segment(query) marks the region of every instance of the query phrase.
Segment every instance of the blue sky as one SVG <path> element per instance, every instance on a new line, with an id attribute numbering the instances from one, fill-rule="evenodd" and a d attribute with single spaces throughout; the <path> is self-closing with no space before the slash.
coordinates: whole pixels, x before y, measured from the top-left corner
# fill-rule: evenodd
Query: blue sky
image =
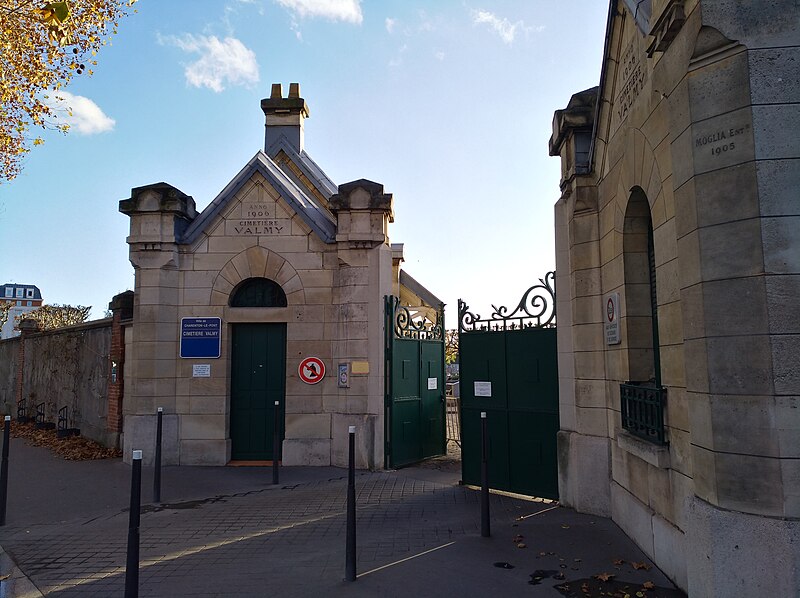
<path id="1" fill-rule="evenodd" d="M 380 182 L 395 196 L 395 222 L 390 229 L 391 241 L 405 243 L 405 270 L 448 304 L 447 327 L 456 327 L 457 298 L 464 298 L 474 310 L 488 315 L 489 304 L 515 305 L 524 291 L 554 266 L 553 206 L 559 195 L 559 160 L 548 156 L 547 147 L 554 110 L 565 107 L 572 94 L 598 84 L 608 3 L 595 0 L 456 1 L 372 0 L 238 0 L 198 2 L 139 0 L 136 13 L 123 20 L 112 45 L 101 50 L 93 77 L 78 77 L 67 89 L 76 119 L 68 136 L 45 132 L 46 143 L 30 152 L 18 179 L 0 186 L 0 282 L 37 284 L 46 303 L 93 305 L 93 317 L 100 317 L 112 295 L 133 287 L 133 270 L 128 261 L 128 218 L 118 212 L 118 200 L 129 197 L 131 188 L 163 180 L 192 195 L 201 211 L 263 145 L 264 117 L 259 105 L 273 83 L 299 82 L 311 114 L 305 126 L 305 149 L 338 185 L 361 177 Z"/>

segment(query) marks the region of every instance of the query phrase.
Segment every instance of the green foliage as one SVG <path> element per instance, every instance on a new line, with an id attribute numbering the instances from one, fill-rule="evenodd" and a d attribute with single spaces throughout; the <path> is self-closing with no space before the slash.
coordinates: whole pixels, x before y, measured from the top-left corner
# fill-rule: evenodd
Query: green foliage
<path id="1" fill-rule="evenodd" d="M 445 334 L 445 360 L 446 364 L 450 364 L 457 363 L 459 358 L 458 335 L 458 330 L 447 330 Z"/>

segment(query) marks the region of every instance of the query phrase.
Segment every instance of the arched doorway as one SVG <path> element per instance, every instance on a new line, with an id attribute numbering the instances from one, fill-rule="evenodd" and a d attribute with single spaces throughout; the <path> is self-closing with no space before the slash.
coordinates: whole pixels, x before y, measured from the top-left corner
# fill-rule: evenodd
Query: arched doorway
<path id="1" fill-rule="evenodd" d="M 277 417 L 280 440 L 284 437 L 284 418 L 286 362 L 286 323 L 237 323 L 232 325 L 230 417 L 231 461 L 269 461 L 282 458 L 280 454 L 275 455 L 273 450 L 275 423 Z M 279 284 L 267 278 L 252 278 L 244 281 L 231 293 L 230 306 L 249 308 L 278 308 L 287 306 L 286 296 Z"/>

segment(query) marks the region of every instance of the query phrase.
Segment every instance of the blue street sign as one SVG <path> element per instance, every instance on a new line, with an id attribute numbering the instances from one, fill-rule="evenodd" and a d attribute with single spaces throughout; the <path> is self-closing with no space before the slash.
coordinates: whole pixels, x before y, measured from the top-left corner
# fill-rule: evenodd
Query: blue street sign
<path id="1" fill-rule="evenodd" d="M 181 320 L 180 358 L 219 358 L 221 341 L 221 319 L 217 317 L 186 317 Z"/>

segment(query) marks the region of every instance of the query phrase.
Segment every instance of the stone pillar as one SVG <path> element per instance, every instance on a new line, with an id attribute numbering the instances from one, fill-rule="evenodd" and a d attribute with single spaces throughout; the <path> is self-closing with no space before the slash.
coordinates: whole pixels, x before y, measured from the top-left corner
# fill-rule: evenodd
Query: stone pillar
<path id="1" fill-rule="evenodd" d="M 600 237 L 596 181 L 591 174 L 589 149 L 598 90 L 594 88 L 573 95 L 566 109 L 556 111 L 550 143 L 550 155 L 561 157 L 562 170 L 561 197 L 555 206 L 556 258 L 556 309 L 558 338 L 560 431 L 558 435 L 559 493 L 561 503 L 581 511 L 605 516 L 610 516 L 611 458 L 606 398 L 603 346 L 588 345 L 589 339 L 602 339 Z"/>
<path id="2" fill-rule="evenodd" d="M 685 343 L 685 366 L 691 430 L 691 456 L 695 496 L 686 500 L 688 588 L 689 595 L 796 595 L 800 562 L 800 398 L 800 309 L 796 303 L 800 287 L 800 204 L 797 200 L 800 146 L 797 140 L 799 91 L 797 85 L 797 9 L 784 2 L 756 7 L 747 3 L 725 6 L 718 2 L 703 2 L 702 19 L 685 81 L 672 99 L 682 120 L 671 128 L 682 133 L 671 142 Z"/>
<path id="3" fill-rule="evenodd" d="M 114 435 L 119 435 L 122 431 L 122 408 L 124 392 L 124 377 L 125 347 L 123 321 L 130 321 L 133 316 L 134 295 L 133 291 L 127 291 L 114 297 L 108 306 L 112 314 L 111 344 L 109 359 L 108 402 L 107 429 Z"/>
<path id="4" fill-rule="evenodd" d="M 357 467 L 373 469 L 383 467 L 384 427 L 384 296 L 392 293 L 392 253 L 388 236 L 388 224 L 393 221 L 393 202 L 391 194 L 384 193 L 383 185 L 363 179 L 339 186 L 337 194 L 331 197 L 330 206 L 338 218 L 337 237 L 339 267 L 335 281 L 334 302 L 338 307 L 338 333 L 333 354 L 341 361 L 360 365 L 351 372 L 351 387 L 340 391 L 341 404 L 332 417 L 332 465 L 344 466 L 347 459 L 347 425 L 357 425 Z"/>
<path id="5" fill-rule="evenodd" d="M 131 198 L 120 201 L 119 210 L 130 217 L 129 254 L 135 273 L 132 343 L 129 356 L 131 376 L 123 405 L 123 444 L 124 458 L 129 460 L 132 449 L 142 449 L 144 462 L 149 464 L 152 460 L 157 406 L 164 408 L 163 451 L 163 464 L 179 464 L 178 422 L 175 407 L 176 361 L 179 353 L 179 244 L 181 234 L 197 215 L 194 200 L 165 182 L 132 189 Z"/>

